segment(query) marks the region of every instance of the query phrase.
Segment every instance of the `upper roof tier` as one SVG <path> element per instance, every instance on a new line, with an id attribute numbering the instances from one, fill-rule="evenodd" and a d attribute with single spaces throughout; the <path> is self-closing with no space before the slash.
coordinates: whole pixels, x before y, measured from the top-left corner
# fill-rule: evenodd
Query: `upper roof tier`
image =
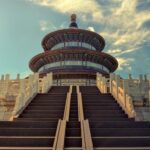
<path id="1" fill-rule="evenodd" d="M 102 51 L 105 45 L 105 42 L 103 37 L 98 34 L 94 32 L 82 29 L 74 28 L 67 28 L 69 29 L 64 29 L 55 31 L 48 34 L 43 38 L 42 43 L 42 47 L 43 47 L 45 51 L 52 50 L 54 50 L 54 47 L 56 47 L 56 45 L 61 44 L 65 46 L 63 47 L 69 47 L 66 45 L 70 42 L 76 42 L 77 44 L 76 48 L 77 47 L 82 47 L 82 43 L 87 44 L 94 48 L 94 49 L 98 51 Z M 72 46 L 71 44 L 70 46 Z"/>

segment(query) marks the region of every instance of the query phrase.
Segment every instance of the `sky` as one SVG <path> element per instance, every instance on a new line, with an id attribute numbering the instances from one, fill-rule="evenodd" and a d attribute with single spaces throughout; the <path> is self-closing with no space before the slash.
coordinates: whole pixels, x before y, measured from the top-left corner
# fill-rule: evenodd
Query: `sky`
<path id="1" fill-rule="evenodd" d="M 119 67 L 115 73 L 120 75 L 126 78 L 131 73 L 135 78 L 140 74 L 146 74 L 150 77 L 150 0 L 0 0 L 0 75 L 8 73 L 14 76 L 19 72 L 23 77 L 33 72 L 29 70 L 28 64 L 31 58 L 35 55 L 42 52 L 41 42 L 44 36 L 50 32 L 60 29 L 64 28 L 68 28 L 70 21 L 70 15 L 74 12 L 77 16 L 77 21 L 79 28 L 84 29 L 90 30 L 98 33 L 103 36 L 106 42 L 106 45 L 103 52 L 108 53 L 113 56 L 117 59 L 119 63 Z"/>

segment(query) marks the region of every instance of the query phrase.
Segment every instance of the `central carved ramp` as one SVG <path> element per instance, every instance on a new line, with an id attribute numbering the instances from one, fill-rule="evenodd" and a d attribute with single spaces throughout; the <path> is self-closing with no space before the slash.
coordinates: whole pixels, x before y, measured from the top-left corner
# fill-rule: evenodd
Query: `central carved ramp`
<path id="1" fill-rule="evenodd" d="M 71 100 L 70 109 L 69 121 L 67 123 L 66 130 L 65 145 L 64 147 L 66 150 L 70 148 L 73 148 L 77 150 L 78 149 L 82 149 L 82 145 L 81 132 L 80 123 L 78 119 L 78 108 L 77 95 L 76 88 L 74 85 L 72 88 Z"/>

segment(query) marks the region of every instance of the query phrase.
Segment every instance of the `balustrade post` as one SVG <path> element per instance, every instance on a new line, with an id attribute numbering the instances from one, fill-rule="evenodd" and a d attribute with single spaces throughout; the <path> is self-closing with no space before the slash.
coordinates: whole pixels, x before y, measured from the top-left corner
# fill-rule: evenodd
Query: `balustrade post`
<path id="1" fill-rule="evenodd" d="M 103 79 L 103 89 L 104 89 L 103 93 L 107 93 L 107 80 L 104 76 Z"/>
<path id="2" fill-rule="evenodd" d="M 3 87 L 3 96 L 5 97 L 8 91 L 9 84 L 10 76 L 11 75 L 7 74 L 5 76 Z"/>
<path id="3" fill-rule="evenodd" d="M 123 80 L 123 95 L 124 93 L 123 97 L 125 105 L 126 108 L 126 93 L 128 92 L 129 88 L 128 81 L 127 80 Z"/>
<path id="4" fill-rule="evenodd" d="M 118 75 L 115 76 L 116 86 L 116 99 L 118 99 L 118 88 L 120 85 L 120 76 Z"/>
<path id="5" fill-rule="evenodd" d="M 139 78 L 140 83 L 141 83 L 143 79 L 143 75 L 141 74 L 140 73 Z"/>
<path id="6" fill-rule="evenodd" d="M 25 91 L 25 79 L 21 79 L 23 80 L 20 80 L 20 88 L 19 93 L 24 93 Z"/>
<path id="7" fill-rule="evenodd" d="M 16 80 L 20 80 L 20 74 L 17 74 Z"/>
<path id="8" fill-rule="evenodd" d="M 147 75 L 145 73 L 144 78 L 145 79 L 143 80 L 148 81 L 147 79 Z"/>
<path id="9" fill-rule="evenodd" d="M 114 78 L 114 74 L 112 72 L 110 75 L 110 83 L 109 81 L 110 87 L 110 92 L 112 95 L 113 90 L 112 89 L 112 82 Z"/>
<path id="10" fill-rule="evenodd" d="M 5 75 L 5 80 L 8 81 L 10 80 L 10 75 L 8 74 Z"/>
<path id="11" fill-rule="evenodd" d="M 4 81 L 4 75 L 1 75 L 1 81 Z"/>

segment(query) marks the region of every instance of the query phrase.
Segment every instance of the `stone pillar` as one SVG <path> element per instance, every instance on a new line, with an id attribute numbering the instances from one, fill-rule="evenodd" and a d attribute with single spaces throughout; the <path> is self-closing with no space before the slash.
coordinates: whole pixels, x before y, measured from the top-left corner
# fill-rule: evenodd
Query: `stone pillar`
<path id="1" fill-rule="evenodd" d="M 20 74 L 17 74 L 16 80 L 20 80 Z"/>
<path id="2" fill-rule="evenodd" d="M 145 79 L 143 80 L 148 81 L 147 79 L 147 75 L 145 73 L 144 78 Z"/>
<path id="3" fill-rule="evenodd" d="M 141 83 L 143 79 L 143 75 L 141 73 L 139 76 L 139 80 Z"/>
<path id="4" fill-rule="evenodd" d="M 4 81 L 4 75 L 1 75 L 1 81 Z"/>
<path id="5" fill-rule="evenodd" d="M 115 76 L 116 86 L 116 99 L 118 99 L 118 88 L 120 85 L 120 76 L 118 75 Z"/>
<path id="6" fill-rule="evenodd" d="M 126 94 L 128 94 L 129 89 L 129 85 L 127 80 L 123 80 L 123 84 L 124 96 L 123 94 L 125 106 L 126 108 Z"/>
<path id="7" fill-rule="evenodd" d="M 20 80 L 20 91 L 18 92 L 23 93 L 25 92 L 25 79 L 21 79 L 23 80 Z"/>
<path id="8" fill-rule="evenodd" d="M 3 88 L 5 94 L 4 95 L 8 92 L 9 85 L 10 75 L 8 74 L 6 74 L 5 77 Z"/>
<path id="9" fill-rule="evenodd" d="M 8 81 L 10 80 L 10 75 L 8 74 L 5 75 L 5 80 Z"/>
<path id="10" fill-rule="evenodd" d="M 149 107 L 150 105 L 150 78 L 149 81 L 149 94 L 148 92 L 149 98 Z"/>
<path id="11" fill-rule="evenodd" d="M 129 81 L 130 80 L 132 80 L 132 75 L 130 73 L 128 76 Z"/>
<path id="12" fill-rule="evenodd" d="M 111 73 L 110 76 L 110 83 L 109 81 L 110 86 L 109 84 L 110 89 L 110 93 L 112 93 L 112 82 L 114 79 L 115 74 Z"/>

